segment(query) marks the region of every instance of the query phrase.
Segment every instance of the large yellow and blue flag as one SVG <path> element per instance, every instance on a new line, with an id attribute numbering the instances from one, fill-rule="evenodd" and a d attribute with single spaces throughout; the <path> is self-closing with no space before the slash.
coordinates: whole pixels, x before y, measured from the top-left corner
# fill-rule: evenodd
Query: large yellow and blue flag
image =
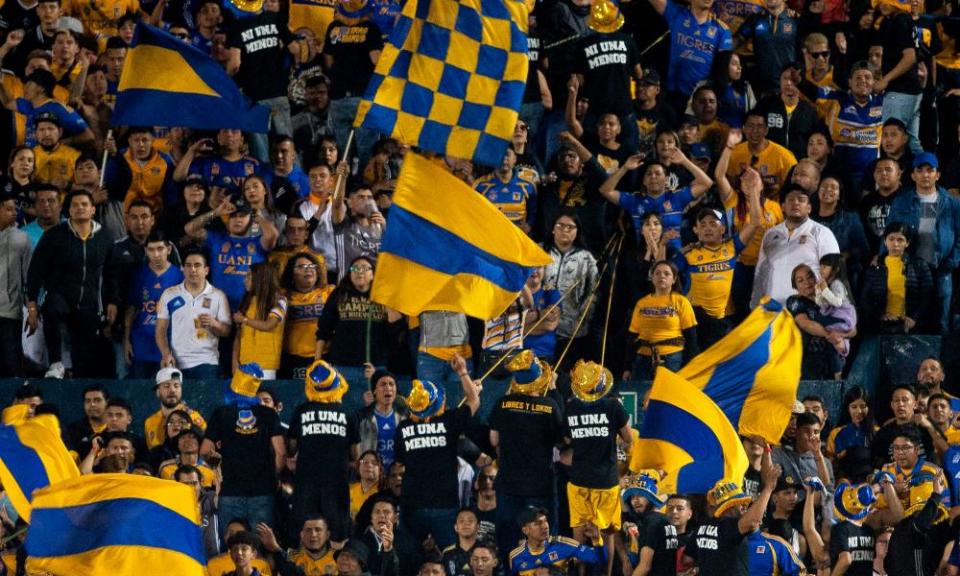
<path id="1" fill-rule="evenodd" d="M 527 8 L 521 0 L 408 0 L 383 50 L 358 110 L 354 126 L 371 129 L 423 149 L 498 167 L 514 132 L 525 88 L 529 61 L 527 53 Z"/>
<path id="2" fill-rule="evenodd" d="M 656 469 L 667 472 L 661 483 L 661 493 L 706 493 L 717 481 L 727 479 L 739 483 L 746 471 L 749 463 L 741 441 L 727 417 L 712 400 L 690 383 L 662 366 L 657 371 L 650 394 L 639 439 L 634 443 L 631 453 L 630 469 L 635 472 L 644 469 Z"/>
<path id="3" fill-rule="evenodd" d="M 20 418 L 9 419 L 5 410 L 5 422 L 0 427 L 0 482 L 7 493 L 15 510 L 27 523 L 31 521 L 31 502 L 34 491 L 63 481 L 79 477 L 80 473 L 77 466 L 60 437 L 60 427 L 55 415 L 45 414 L 30 419 Z"/>
<path id="4" fill-rule="evenodd" d="M 251 104 L 231 78 L 211 56 L 159 29 L 140 22 L 137 28 L 119 80 L 115 109 L 111 119 L 113 125 L 141 126 L 186 127 L 201 129 L 217 129 L 228 128 L 260 133 L 268 130 L 269 110 L 263 106 Z"/>
<path id="5" fill-rule="evenodd" d="M 802 354 L 801 336 L 791 314 L 774 300 L 768 300 L 753 310 L 745 320 L 721 340 L 692 359 L 678 374 L 701 390 L 718 405 L 741 435 L 762 437 L 771 444 L 779 444 L 790 419 L 792 406 L 795 401 L 800 378 Z"/>
<path id="6" fill-rule="evenodd" d="M 413 317 L 426 310 L 456 311 L 484 319 L 497 317 L 513 302 L 525 284 L 532 267 L 550 264 L 551 258 L 485 198 L 437 164 L 415 153 L 408 153 L 404 160 L 390 211 L 390 219 L 383 238 L 371 295 L 372 299 Z"/>
<path id="7" fill-rule="evenodd" d="M 167 574 L 181 576 L 204 576 L 206 562 L 202 540 L 199 508 L 194 490 L 186 485 L 171 481 L 131 474 L 94 474 L 63 482 L 35 492 L 33 518 L 25 544 L 28 555 L 27 568 L 31 573 L 80 574 L 87 576 L 110 576 L 122 574 Z"/>

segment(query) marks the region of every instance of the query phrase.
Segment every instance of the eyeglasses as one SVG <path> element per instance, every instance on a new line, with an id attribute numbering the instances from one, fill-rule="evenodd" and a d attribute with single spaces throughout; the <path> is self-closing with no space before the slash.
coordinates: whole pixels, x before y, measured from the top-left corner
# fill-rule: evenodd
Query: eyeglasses
<path id="1" fill-rule="evenodd" d="M 560 230 L 569 231 L 575 230 L 578 227 L 574 224 L 555 223 L 555 228 Z"/>
<path id="2" fill-rule="evenodd" d="M 350 272 L 355 273 L 362 273 L 371 271 L 374 269 L 370 266 L 351 266 L 349 269 Z"/>
<path id="3" fill-rule="evenodd" d="M 299 264 L 294 266 L 295 269 L 300 270 L 314 270 L 318 269 L 318 265 L 314 264 Z"/>
<path id="4" fill-rule="evenodd" d="M 815 59 L 821 58 L 826 59 L 828 59 L 830 55 L 830 51 L 820 51 L 818 52 L 810 52 L 811 57 Z"/>
<path id="5" fill-rule="evenodd" d="M 892 447 L 893 452 L 907 452 L 915 448 L 915 445 L 910 444 L 898 445 L 894 444 Z"/>
<path id="6" fill-rule="evenodd" d="M 173 36 L 179 39 L 184 40 L 188 39 L 189 35 L 185 33 L 174 33 Z"/>
<path id="7" fill-rule="evenodd" d="M 528 130 L 528 126 L 524 124 L 518 124 L 516 128 L 519 130 L 523 131 L 527 131 Z"/>

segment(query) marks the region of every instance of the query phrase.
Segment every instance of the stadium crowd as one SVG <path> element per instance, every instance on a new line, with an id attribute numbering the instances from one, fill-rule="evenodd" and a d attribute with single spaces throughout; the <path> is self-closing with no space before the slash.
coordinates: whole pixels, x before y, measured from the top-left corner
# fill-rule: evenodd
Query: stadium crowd
<path id="1" fill-rule="evenodd" d="M 960 326 L 953 285 L 960 259 L 960 31 L 951 0 L 631 0 L 542 0 L 529 2 L 529 75 L 512 141 L 499 167 L 435 157 L 550 253 L 554 263 L 533 271 L 519 297 L 501 316 L 487 321 L 437 310 L 409 318 L 370 299 L 377 259 L 407 146 L 351 124 L 402 3 L 391 0 L 6 0 L 0 8 L 0 153 L 9 157 L 0 188 L 0 377 L 93 378 L 82 392 L 84 419 L 63 425 L 63 438 L 84 473 L 130 472 L 192 485 L 203 517 L 204 550 L 211 576 L 584 574 L 662 575 L 923 575 L 960 573 L 955 519 L 960 515 L 960 411 L 940 359 L 927 357 L 917 367 L 916 383 L 883 389 L 846 388 L 837 415 L 817 395 L 798 398 L 780 446 L 744 436 L 750 466 L 744 478 L 724 478 L 704 495 L 663 493 L 661 471 L 632 467 L 637 434 L 617 397 L 614 379 L 650 381 L 659 367 L 677 371 L 770 297 L 790 310 L 802 335 L 804 380 L 836 380 L 839 391 L 863 336 L 952 335 Z M 112 124 L 111 117 L 137 27 L 148 24 L 214 58 L 248 98 L 271 109 L 269 134 Z M 234 383 L 222 406 L 204 415 L 183 402 L 184 386 L 223 378 Z M 24 574 L 21 519 L 3 505 L 6 573 Z M 154 380 L 158 410 L 143 422 L 134 422 L 125 380 Z M 303 380 L 304 396 L 287 418 L 270 380 Z M 29 382 L 12 399 L 37 413 L 57 411 Z M 481 411 L 481 375 L 510 384 L 508 393 Z M 365 392 L 359 413 L 343 407 L 348 386 Z"/>

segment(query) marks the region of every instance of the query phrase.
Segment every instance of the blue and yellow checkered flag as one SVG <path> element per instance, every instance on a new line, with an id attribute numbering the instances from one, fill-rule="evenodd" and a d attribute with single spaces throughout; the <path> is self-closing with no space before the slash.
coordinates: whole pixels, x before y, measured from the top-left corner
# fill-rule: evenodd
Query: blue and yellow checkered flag
<path id="1" fill-rule="evenodd" d="M 407 0 L 400 18 L 381 54 L 374 74 L 358 109 L 355 126 L 371 129 L 423 149 L 492 166 L 498 166 L 513 135 L 525 87 L 528 68 L 527 43 L 527 7 L 517 0 Z"/>

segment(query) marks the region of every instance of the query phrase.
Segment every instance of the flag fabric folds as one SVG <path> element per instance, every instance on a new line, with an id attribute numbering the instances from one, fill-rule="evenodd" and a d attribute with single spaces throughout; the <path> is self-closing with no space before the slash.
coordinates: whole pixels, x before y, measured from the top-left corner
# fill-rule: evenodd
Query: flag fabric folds
<path id="1" fill-rule="evenodd" d="M 27 571 L 94 576 L 110 576 L 122 574 L 168 574 L 180 576 L 203 576 L 206 562 L 203 547 L 198 504 L 194 492 L 189 486 L 167 480 L 128 474 L 96 474 L 84 476 L 37 491 L 34 495 L 33 519 L 25 544 L 28 555 Z"/>
<path id="2" fill-rule="evenodd" d="M 371 297 L 375 301 L 411 316 L 430 310 L 459 311 L 471 316 L 486 319 L 497 317 L 516 299 L 533 267 L 549 264 L 552 259 L 485 198 L 437 164 L 415 153 L 407 153 L 400 173 L 378 259 Z"/>
<path id="3" fill-rule="evenodd" d="M 423 149 L 473 161 L 489 166 L 499 166 L 514 131 L 525 87 L 529 62 L 527 52 L 527 9 L 523 2 L 515 0 L 408 0 L 382 52 L 373 75 L 358 109 L 355 126 L 371 129 Z"/>
<path id="4" fill-rule="evenodd" d="M 78 468 L 61 439 L 59 425 L 55 416 L 46 414 L 30 419 L 13 418 L 0 425 L 0 482 L 7 493 L 15 510 L 27 522 L 31 521 L 31 502 L 34 491 L 56 483 L 75 478 L 80 476 Z"/>
<path id="5" fill-rule="evenodd" d="M 775 301 L 769 300 L 759 306 L 739 325 L 721 340 L 694 358 L 677 374 L 700 389 L 717 404 L 742 436 L 760 436 L 770 443 L 778 445 L 789 422 L 792 406 L 795 401 L 800 378 L 802 354 L 801 335 L 790 313 Z"/>
<path id="6" fill-rule="evenodd" d="M 170 127 L 179 126 L 201 129 L 238 129 L 262 134 L 268 130 L 269 108 L 251 104 L 230 77 L 212 57 L 153 26 L 139 23 L 120 77 L 114 112 L 111 121 L 113 125 L 133 125 Z"/>
<path id="7" fill-rule="evenodd" d="M 648 403 L 640 436 L 632 448 L 630 470 L 657 469 L 666 472 L 660 488 L 661 493 L 706 493 L 718 480 L 729 479 L 739 483 L 749 466 L 746 454 L 737 433 L 718 406 L 700 390 L 674 373 L 661 367 L 657 372 Z"/>

